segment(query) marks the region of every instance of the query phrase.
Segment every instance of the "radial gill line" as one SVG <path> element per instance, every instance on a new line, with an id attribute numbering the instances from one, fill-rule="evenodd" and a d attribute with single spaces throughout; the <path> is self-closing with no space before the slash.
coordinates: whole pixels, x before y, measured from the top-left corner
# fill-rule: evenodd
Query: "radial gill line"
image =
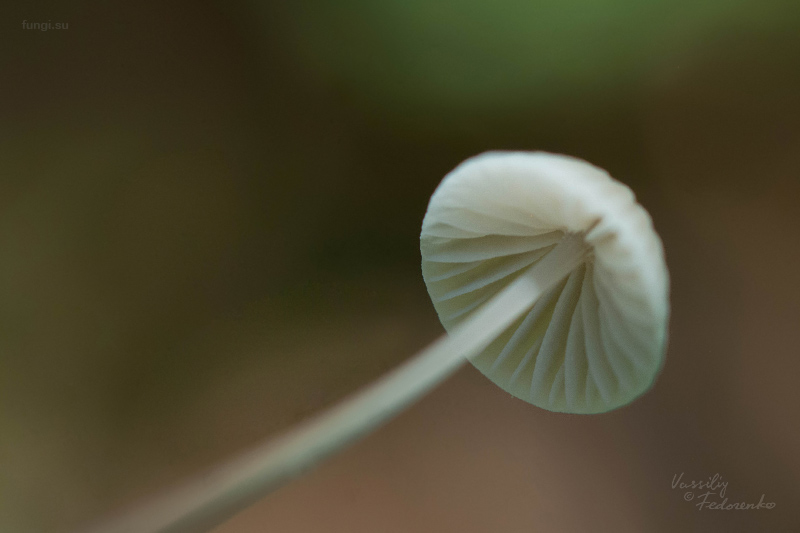
<path id="1" fill-rule="evenodd" d="M 544 337 L 537 337 L 534 341 L 512 374 L 509 380 L 509 389 L 514 384 L 524 369 L 527 367 L 531 360 L 538 351 L 541 345 L 542 339 Z"/>
<path id="2" fill-rule="evenodd" d="M 612 378 L 609 374 L 609 366 L 603 364 L 604 359 L 602 351 L 598 348 L 601 344 L 599 330 L 600 326 L 596 316 L 599 311 L 594 290 L 593 275 L 593 269 L 586 271 L 589 273 L 585 277 L 586 292 L 587 296 L 584 301 L 582 313 L 584 321 L 584 348 L 586 352 L 589 366 L 589 374 L 604 403 L 610 404 L 612 392 L 609 387 Z M 613 375 L 614 380 L 618 379 Z"/>
<path id="3" fill-rule="evenodd" d="M 547 250 L 537 250 L 532 251 L 519 254 L 514 260 L 510 260 L 499 268 L 487 268 L 487 273 L 456 289 L 451 290 L 440 297 L 437 301 L 445 301 L 480 289 L 490 284 L 501 280 L 533 264 L 547 253 Z"/>
<path id="4" fill-rule="evenodd" d="M 531 380 L 531 398 L 535 397 L 534 394 L 544 395 L 546 386 L 548 398 L 553 385 L 553 381 L 558 371 L 559 358 L 562 365 L 564 356 L 560 354 L 563 346 L 560 346 L 564 331 L 568 325 L 564 323 L 564 316 L 572 316 L 571 310 L 577 303 L 577 297 L 575 303 L 571 303 L 572 296 L 578 283 L 578 268 L 571 272 L 566 284 L 560 294 L 543 339 L 539 355 L 534 362 L 534 368 Z"/>
<path id="5" fill-rule="evenodd" d="M 582 311 L 584 306 L 582 301 L 585 297 L 585 287 L 582 282 L 577 304 L 572 315 L 566 342 L 564 366 L 565 393 L 567 408 L 573 410 L 577 407 L 579 392 L 582 388 L 585 392 L 588 369 L 583 341 L 584 336 Z M 588 264 L 585 269 L 589 269 Z"/>
<path id="6" fill-rule="evenodd" d="M 436 252 L 424 253 L 425 260 L 437 263 L 461 263 L 478 261 L 518 254 L 552 246 L 560 242 L 556 231 L 549 234 L 534 236 L 489 235 L 467 239 L 448 239 L 449 242 L 439 244 Z M 426 247 L 424 242 L 421 247 Z"/>

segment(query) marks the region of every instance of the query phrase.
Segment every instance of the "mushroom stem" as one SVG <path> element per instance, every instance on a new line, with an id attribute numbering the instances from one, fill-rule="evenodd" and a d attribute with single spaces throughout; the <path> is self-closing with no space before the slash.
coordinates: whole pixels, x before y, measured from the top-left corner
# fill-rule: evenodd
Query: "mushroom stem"
<path id="1" fill-rule="evenodd" d="M 476 356 L 521 315 L 531 308 L 540 296 L 558 283 L 589 255 L 590 249 L 579 234 L 567 234 L 551 251 L 470 316 L 450 334 L 444 335 L 399 367 L 338 404 L 272 440 L 121 519 L 91 531 L 97 533 L 193 533 L 207 532 L 282 484 L 376 427 L 449 376 L 471 357 Z"/>

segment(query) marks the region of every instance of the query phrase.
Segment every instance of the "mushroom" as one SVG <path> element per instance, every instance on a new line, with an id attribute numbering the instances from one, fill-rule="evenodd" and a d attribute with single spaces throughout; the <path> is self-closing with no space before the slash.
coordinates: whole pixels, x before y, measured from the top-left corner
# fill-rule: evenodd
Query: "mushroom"
<path id="1" fill-rule="evenodd" d="M 481 372 L 512 395 L 554 412 L 599 413 L 625 405 L 649 388 L 663 362 L 668 314 L 668 276 L 662 246 L 646 211 L 636 202 L 632 191 L 600 169 L 578 159 L 545 153 L 489 152 L 466 161 L 444 179 L 432 197 L 423 224 L 421 239 L 423 277 L 442 324 L 450 332 L 502 289 L 526 277 L 538 286 L 528 294 L 531 307 L 485 349 L 470 359 Z"/>
<path id="2" fill-rule="evenodd" d="M 208 531 L 286 481 L 387 420 L 451 374 L 468 360 L 498 385 L 515 396 L 548 410 L 577 413 L 600 413 L 627 404 L 650 387 L 664 360 L 668 314 L 668 276 L 660 241 L 645 210 L 637 204 L 631 190 L 600 169 L 576 158 L 545 153 L 491 152 L 467 160 L 446 176 L 432 196 L 422 227 L 421 244 L 423 277 L 446 334 L 395 370 L 321 414 L 214 471 L 137 510 L 90 531 L 98 533 L 196 533 Z"/>

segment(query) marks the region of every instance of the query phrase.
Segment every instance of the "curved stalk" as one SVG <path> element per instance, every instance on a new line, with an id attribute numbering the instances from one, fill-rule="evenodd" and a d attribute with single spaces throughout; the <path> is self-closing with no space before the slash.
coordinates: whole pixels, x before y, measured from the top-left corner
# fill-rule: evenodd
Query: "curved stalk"
<path id="1" fill-rule="evenodd" d="M 567 235 L 554 249 L 480 308 L 449 334 L 443 336 L 393 371 L 311 419 L 215 470 L 129 514 L 90 530 L 85 533 L 203 533 L 209 531 L 279 486 L 387 420 L 454 372 L 469 358 L 478 354 L 512 323 L 533 306 L 540 295 L 557 284 L 587 257 L 589 249 L 580 235 Z"/>

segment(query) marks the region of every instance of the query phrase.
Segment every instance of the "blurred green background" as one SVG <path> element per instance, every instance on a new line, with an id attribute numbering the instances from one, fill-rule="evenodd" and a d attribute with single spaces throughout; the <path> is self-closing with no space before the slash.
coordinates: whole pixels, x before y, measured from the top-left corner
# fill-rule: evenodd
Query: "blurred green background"
<path id="1" fill-rule="evenodd" d="M 220 527 L 218 533 L 281 532 L 675 532 L 799 532 L 800 438 L 798 235 L 800 188 L 800 3 L 775 0 L 500 0 L 243 2 L 42 2 L 3 7 L 0 57 L 0 532 L 70 532 L 93 519 L 176 483 L 334 402 L 399 363 L 442 333 L 420 275 L 418 236 L 427 201 L 443 175 L 466 157 L 491 149 L 545 150 L 583 157 L 631 186 L 652 215 L 664 241 L 673 282 L 673 315 L 667 364 L 653 391 L 622 411 L 589 417 L 550 414 L 512 398 L 469 366 L 382 430 Z M 700 512 L 670 482 L 682 471 L 688 480 L 722 475 L 730 501 L 774 501 L 775 510 Z M 24 23 L 69 23 L 66 30 L 29 30 Z"/>

